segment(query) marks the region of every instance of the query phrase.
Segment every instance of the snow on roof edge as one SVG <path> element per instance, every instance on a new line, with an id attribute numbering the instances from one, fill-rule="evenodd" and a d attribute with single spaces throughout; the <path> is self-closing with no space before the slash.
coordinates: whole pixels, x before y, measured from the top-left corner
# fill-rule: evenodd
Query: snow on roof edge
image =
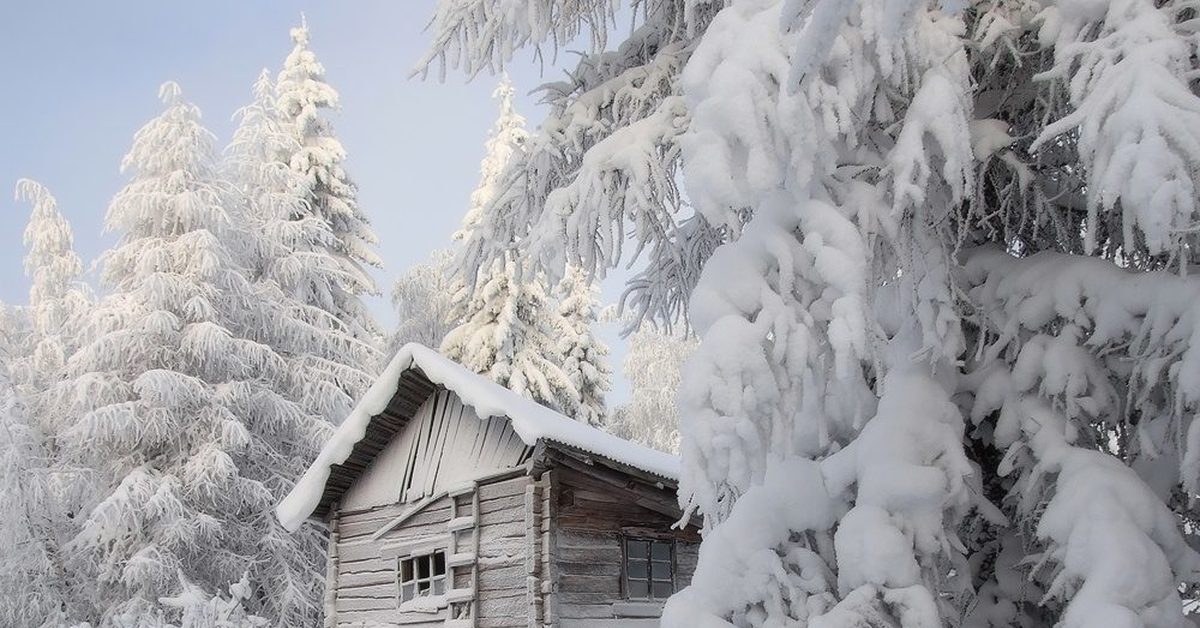
<path id="1" fill-rule="evenodd" d="M 603 457 L 670 480 L 678 480 L 680 460 L 675 456 L 634 443 L 579 422 L 517 394 L 471 371 L 423 345 L 410 343 L 400 349 L 340 426 L 290 492 L 276 507 L 276 516 L 287 531 L 295 531 L 313 513 L 319 504 L 332 466 L 345 462 L 364 435 L 371 419 L 385 409 L 394 395 L 402 373 L 415 366 L 431 381 L 455 392 L 465 404 L 472 407 L 481 419 L 496 416 L 507 417 L 514 430 L 526 445 L 533 446 L 542 438 Z"/>

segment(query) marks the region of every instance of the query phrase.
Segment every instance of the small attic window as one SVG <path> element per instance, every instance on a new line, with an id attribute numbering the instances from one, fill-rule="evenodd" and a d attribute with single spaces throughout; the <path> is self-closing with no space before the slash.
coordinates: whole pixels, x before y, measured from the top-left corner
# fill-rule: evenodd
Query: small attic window
<path id="1" fill-rule="evenodd" d="M 624 554 L 625 598 L 637 600 L 664 600 L 674 594 L 674 543 L 670 541 L 633 538 L 624 538 Z"/>
<path id="2" fill-rule="evenodd" d="M 444 551 L 436 551 L 432 553 L 399 559 L 397 578 L 399 589 L 399 600 L 401 604 L 421 597 L 441 595 L 445 593 L 446 585 L 446 556 Z"/>

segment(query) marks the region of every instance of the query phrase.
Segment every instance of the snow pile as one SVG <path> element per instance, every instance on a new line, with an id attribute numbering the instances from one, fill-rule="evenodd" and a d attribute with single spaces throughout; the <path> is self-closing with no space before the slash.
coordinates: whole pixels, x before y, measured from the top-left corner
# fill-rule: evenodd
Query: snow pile
<path id="1" fill-rule="evenodd" d="M 567 417 L 519 395 L 472 372 L 427 347 L 411 343 L 402 347 L 352 412 L 342 423 L 289 495 L 279 503 L 276 513 L 281 523 L 289 530 L 296 530 L 318 505 L 332 465 L 343 463 L 364 435 L 371 418 L 384 410 L 394 394 L 401 374 L 411 368 L 418 368 L 429 380 L 454 392 L 483 419 L 491 417 L 507 417 L 516 432 L 527 445 L 534 446 L 540 439 L 557 442 L 672 480 L 679 476 L 678 458 L 624 440 Z"/>

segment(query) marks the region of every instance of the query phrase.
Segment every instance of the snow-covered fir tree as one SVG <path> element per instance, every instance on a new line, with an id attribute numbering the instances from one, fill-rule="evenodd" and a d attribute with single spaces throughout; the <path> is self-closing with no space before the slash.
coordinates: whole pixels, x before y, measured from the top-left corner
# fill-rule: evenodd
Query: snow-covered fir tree
<path id="1" fill-rule="evenodd" d="M 554 309 L 548 301 L 548 284 L 543 274 L 529 270 L 522 256 L 512 253 L 478 267 L 461 271 L 460 277 L 475 277 L 460 282 L 455 298 L 457 305 L 452 317 L 459 324 L 446 335 L 440 347 L 443 354 L 519 393 L 555 409 L 574 408 L 578 395 L 567 374 L 558 363 Z M 511 160 L 521 152 L 525 139 L 524 120 L 514 110 L 512 102 L 514 90 L 506 77 L 492 95 L 500 101 L 500 115 L 490 132 L 481 166 L 481 181 L 471 197 L 469 209 L 454 239 L 469 239 L 481 236 L 476 231 L 486 218 L 484 214 L 496 193 L 498 180 Z"/>
<path id="2" fill-rule="evenodd" d="M 333 255 L 341 264 L 340 272 L 335 276 L 313 275 L 305 285 L 291 287 L 307 304 L 322 308 L 343 324 L 353 337 L 377 347 L 383 334 L 361 298 L 379 293 L 365 267 L 379 267 L 383 264 L 373 248 L 378 239 L 356 199 L 356 189 L 343 167 L 347 154 L 322 111 L 338 107 L 339 93 L 326 81 L 325 70 L 309 46 L 310 35 L 307 23 L 302 21 L 302 25 L 291 30 L 293 49 L 285 60 L 276 82 L 276 108 L 283 126 L 294 136 L 279 158 L 298 174 L 305 204 L 294 209 L 293 219 L 299 220 L 310 216 L 326 222 L 332 241 L 299 241 L 296 245 L 300 252 L 316 251 Z M 354 390 L 351 396 L 355 398 L 364 391 Z"/>
<path id="3" fill-rule="evenodd" d="M 84 514 L 80 533 L 73 539 L 74 569 L 92 579 L 97 605 L 85 616 L 71 618 L 101 626 L 165 626 L 180 619 L 180 609 L 162 602 L 180 575 L 207 591 L 222 591 L 248 571 L 256 587 L 248 610 L 279 625 L 311 625 L 317 621 L 321 575 L 318 531 L 291 535 L 278 526 L 271 509 L 290 485 L 292 473 L 330 434 L 329 423 L 286 395 L 300 386 L 288 360 L 262 341 L 264 325 L 287 325 L 273 298 L 265 298 L 240 260 L 250 257 L 227 208 L 232 206 L 230 186 L 219 178 L 210 134 L 201 126 L 198 108 L 182 99 L 177 85 L 168 82 L 160 89 L 166 110 L 139 130 L 122 167 L 132 177 L 108 208 L 107 226 L 121 235 L 116 247 L 104 253 L 102 281 L 109 291 L 88 322 L 94 337 L 67 362 L 79 419 L 64 439 L 72 454 L 89 464 L 104 479 L 98 502 Z"/>
<path id="4" fill-rule="evenodd" d="M 669 321 L 687 300 L 689 321 L 702 340 L 681 381 L 682 502 L 704 516 L 704 546 L 691 586 L 667 602 L 663 626 L 943 626 L 1186 627 L 1179 591 L 1200 580 L 1191 510 L 1200 479 L 1200 405 L 1196 257 L 1200 167 L 1200 99 L 1194 90 L 1199 26 L 1188 3 L 1141 0 L 940 3 L 929 1 L 666 0 L 638 4 L 629 38 L 604 51 L 616 2 L 531 0 L 517 19 L 494 0 L 443 0 L 435 17 L 429 65 L 449 62 L 471 73 L 502 68 L 520 46 L 554 45 L 590 31 L 595 43 L 565 81 L 544 88 L 552 112 L 515 163 L 468 244 L 463 266 L 473 268 L 521 249 L 551 272 L 571 260 L 590 272 L 620 264 L 629 232 L 649 263 L 632 285 L 635 312 Z M 689 205 L 674 186 L 683 177 Z"/>
<path id="5" fill-rule="evenodd" d="M 697 341 L 674 329 L 670 330 L 659 329 L 647 322 L 627 337 L 628 350 L 623 363 L 623 373 L 630 386 L 630 399 L 614 409 L 606 427 L 607 430 L 623 438 L 663 451 L 677 453 L 679 448 L 679 416 L 677 400 L 681 376 L 681 367 L 695 349 Z"/>
<path id="6" fill-rule="evenodd" d="M 491 95 L 498 101 L 500 111 L 485 142 L 485 156 L 480 165 L 480 182 L 470 196 L 469 208 L 462 221 L 462 226 L 454 235 L 454 239 L 460 241 L 468 239 L 479 225 L 483 223 L 484 213 L 499 191 L 505 169 L 516 153 L 522 151 L 529 137 L 526 127 L 526 119 L 516 111 L 514 103 L 515 89 L 509 77 L 505 73 Z"/>
<path id="7" fill-rule="evenodd" d="M 237 113 L 239 124 L 226 151 L 224 169 L 236 189 L 234 218 L 240 226 L 239 233 L 248 239 L 242 247 L 248 256 L 244 261 L 265 297 L 271 298 L 286 320 L 261 325 L 259 341 L 267 343 L 288 358 L 292 372 L 305 374 L 294 381 L 302 387 L 289 392 L 289 397 L 335 423 L 345 417 L 371 382 L 378 351 L 373 342 L 355 335 L 335 314 L 313 303 L 322 301 L 312 292 L 341 282 L 345 273 L 343 261 L 332 251 L 336 237 L 325 220 L 307 211 L 309 201 L 302 176 L 281 160 L 281 155 L 292 155 L 300 148 L 299 140 L 280 119 L 275 106 L 274 85 L 265 69 L 254 84 L 252 102 Z"/>
<path id="8" fill-rule="evenodd" d="M 386 358 L 408 342 L 416 342 L 429 347 L 439 347 L 448 332 L 457 325 L 455 296 L 463 289 L 454 262 L 454 253 L 450 250 L 436 250 L 428 262 L 411 267 L 396 280 L 392 293 L 392 301 L 398 316 L 397 326 L 389 340 L 389 349 Z"/>
<path id="9" fill-rule="evenodd" d="M 558 357 L 553 312 L 543 288 L 544 280 L 530 274 L 517 259 L 511 258 L 491 263 L 477 280 L 476 286 L 461 309 L 463 322 L 449 332 L 441 345 L 441 353 L 513 391 L 554 409 L 565 411 L 573 408 L 578 395 L 567 374 L 554 358 Z"/>
<path id="10" fill-rule="evenodd" d="M 0 586 L 0 624 L 18 626 L 60 625 L 89 598 L 89 585 L 67 567 L 64 546 L 78 530 L 75 514 L 90 501 L 91 474 L 64 455 L 59 441 L 74 419 L 63 384 L 65 362 L 81 341 L 80 329 L 91 302 L 89 289 L 81 282 L 82 262 L 74 250 L 72 231 L 49 191 L 34 181 L 22 180 L 17 183 L 17 200 L 27 200 L 34 206 L 23 238 L 27 249 L 24 266 L 31 281 L 28 304 L 20 309 L 18 320 L 5 321 L 11 342 L 0 343 L 0 395 L 5 423 L 0 434 L 0 455 L 3 459 L 4 486 L 0 490 L 9 506 L 0 517 L 0 536 L 8 545 L 0 550 L 6 561 L 0 570 L 5 580 Z"/>
<path id="11" fill-rule="evenodd" d="M 34 181 L 23 179 L 17 183 L 17 198 L 29 201 L 33 208 L 24 236 L 26 248 L 25 271 L 31 282 L 27 310 L 30 320 L 27 354 L 14 370 L 31 391 L 41 392 L 51 387 L 60 375 L 66 358 L 76 349 L 80 319 L 86 312 L 91 302 L 89 290 L 82 282 L 83 264 L 73 247 L 73 234 L 70 226 L 57 208 L 57 201 L 45 187 Z M 35 414 L 44 415 L 40 408 Z"/>
<path id="12" fill-rule="evenodd" d="M 603 424 L 607 415 L 606 396 L 611 387 L 611 372 L 607 364 L 608 346 L 595 335 L 594 327 L 599 309 L 598 291 L 584 272 L 577 268 L 569 268 L 557 288 L 556 324 L 557 344 L 559 363 L 572 385 L 575 395 L 563 409 L 567 415 L 589 425 L 598 426 Z"/>

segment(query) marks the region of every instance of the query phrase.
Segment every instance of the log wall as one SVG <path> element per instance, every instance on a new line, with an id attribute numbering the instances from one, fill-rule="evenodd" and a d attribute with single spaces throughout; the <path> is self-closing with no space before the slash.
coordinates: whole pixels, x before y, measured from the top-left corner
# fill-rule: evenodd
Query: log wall
<path id="1" fill-rule="evenodd" d="M 688 585 L 695 567 L 699 538 L 696 529 L 672 530 L 673 518 L 634 504 L 632 498 L 582 473 L 569 470 L 557 470 L 554 522 L 556 549 L 554 563 L 557 571 L 554 586 L 557 602 L 558 625 L 562 628 L 581 628 L 657 626 L 657 618 L 661 613 L 662 601 L 628 600 L 623 589 L 623 537 L 666 539 L 675 541 L 675 563 L 673 571 L 676 591 Z"/>

